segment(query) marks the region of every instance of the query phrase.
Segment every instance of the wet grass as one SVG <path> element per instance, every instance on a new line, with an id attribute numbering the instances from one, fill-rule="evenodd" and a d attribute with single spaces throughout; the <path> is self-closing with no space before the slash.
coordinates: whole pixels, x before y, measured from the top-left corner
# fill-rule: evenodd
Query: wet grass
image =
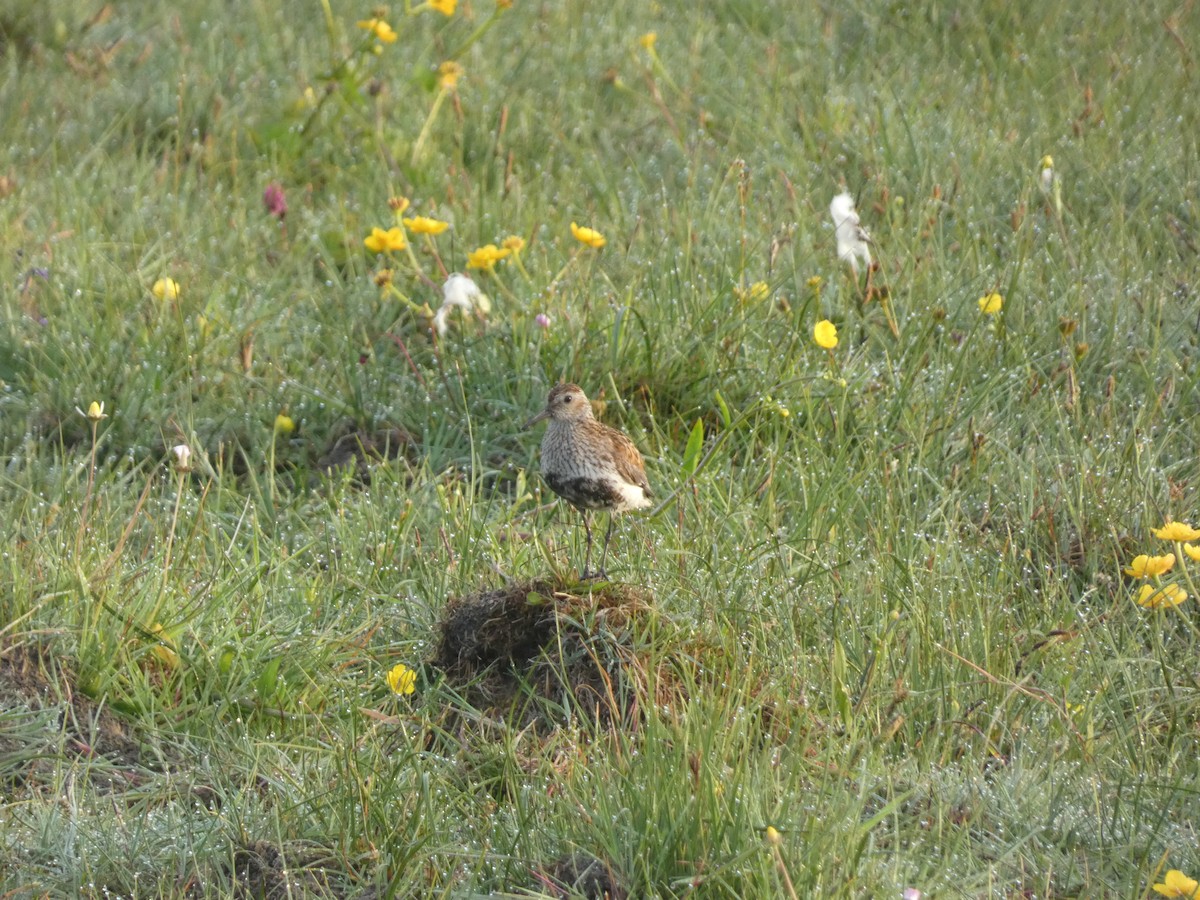
<path id="1" fill-rule="evenodd" d="M 141 3 L 91 8 L 57 1 L 0 12 L 0 211 L 0 504 L 0 887 L 49 896 L 789 896 L 1142 897 L 1172 869 L 1200 873 L 1195 817 L 1199 754 L 1195 561 L 1150 531 L 1171 519 L 1199 522 L 1200 325 L 1195 14 L 1116 5 L 1100 16 L 1064 3 L 810 7 L 730 1 L 707 5 L 460 3 L 453 14 L 392 8 L 393 44 L 356 27 L 369 7 Z M 575 380 L 642 449 L 661 508 L 622 520 L 608 564 L 613 583 L 577 582 L 583 534 L 536 475 L 537 436 L 519 430 L 559 379 Z M 854 196 L 878 266 L 856 278 L 837 259 L 828 201 L 843 188 Z M 1139 607 L 1133 557 L 1175 552 L 1176 565 L 1159 579 L 1192 595 L 1176 608 Z M 430 331 L 450 271 L 468 271 L 491 300 Z M 363 238 L 416 215 L 453 226 L 376 255 Z M 525 243 L 490 272 L 467 268 L 471 251 L 515 236 Z M 412 693 L 394 693 L 386 676 L 400 664 L 414 672 Z M 572 238 L 572 221 L 603 233 L 602 250 Z M 812 340 L 822 318 L 839 329 L 832 351 Z M 1050 154 L 1058 187 L 1042 192 L 1040 159 Z M 1004 305 L 986 316 L 977 301 L 996 291 Z"/>

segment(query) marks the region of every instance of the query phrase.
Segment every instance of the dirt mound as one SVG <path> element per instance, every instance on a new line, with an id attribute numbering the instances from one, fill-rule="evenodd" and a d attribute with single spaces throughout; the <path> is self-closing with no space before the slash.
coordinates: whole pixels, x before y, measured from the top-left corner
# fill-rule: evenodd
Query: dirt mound
<path id="1" fill-rule="evenodd" d="M 341 469 L 352 469 L 356 479 L 363 483 L 370 483 L 370 467 L 376 463 L 411 455 L 415 442 L 410 434 L 399 428 L 383 428 L 375 432 L 351 428 L 342 429 L 333 436 L 329 446 L 316 462 L 318 469 L 328 474 L 334 474 Z"/>
<path id="2" fill-rule="evenodd" d="M 589 900 L 625 900 L 630 895 L 614 870 L 608 863 L 586 852 L 579 851 L 562 857 L 536 875 L 541 887 L 549 890 L 556 897 L 583 897 Z"/>
<path id="3" fill-rule="evenodd" d="M 640 637 L 657 618 L 649 593 L 635 587 L 602 582 L 582 583 L 539 577 L 451 599 L 439 621 L 437 649 L 430 663 L 444 673 L 447 683 L 476 711 L 493 720 L 553 727 L 579 715 L 602 725 L 637 726 L 641 705 L 664 692 L 678 691 L 678 684 L 662 654 Z"/>

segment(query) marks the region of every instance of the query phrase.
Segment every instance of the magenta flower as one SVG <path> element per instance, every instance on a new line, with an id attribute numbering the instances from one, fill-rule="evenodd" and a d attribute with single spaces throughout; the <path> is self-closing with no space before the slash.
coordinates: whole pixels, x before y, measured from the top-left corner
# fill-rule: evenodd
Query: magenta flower
<path id="1" fill-rule="evenodd" d="M 287 212 L 287 204 L 283 187 L 277 182 L 271 182 L 265 189 L 263 195 L 263 202 L 266 209 L 269 214 L 283 220 Z"/>

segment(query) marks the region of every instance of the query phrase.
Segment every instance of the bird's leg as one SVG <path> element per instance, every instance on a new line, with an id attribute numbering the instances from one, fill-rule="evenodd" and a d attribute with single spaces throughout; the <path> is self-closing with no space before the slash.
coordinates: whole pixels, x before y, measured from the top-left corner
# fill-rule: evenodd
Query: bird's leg
<path id="1" fill-rule="evenodd" d="M 592 543 L 592 535 L 588 518 L 587 510 L 580 510 L 580 514 L 584 525 L 586 538 L 585 560 L 583 569 L 580 576 L 582 580 L 591 577 L 588 571 L 588 567 L 590 562 L 590 555 Z"/>
<path id="2" fill-rule="evenodd" d="M 602 579 L 607 580 L 606 563 L 607 552 L 614 526 L 614 515 L 610 512 L 608 518 L 608 525 L 606 530 L 602 554 L 601 566 L 595 574 Z"/>

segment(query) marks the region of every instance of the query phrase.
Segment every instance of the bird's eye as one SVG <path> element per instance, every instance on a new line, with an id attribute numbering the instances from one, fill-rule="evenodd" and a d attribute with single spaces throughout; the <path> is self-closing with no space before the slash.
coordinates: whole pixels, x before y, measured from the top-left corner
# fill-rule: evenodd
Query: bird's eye
<path id="1" fill-rule="evenodd" d="M 570 403 L 572 399 L 572 395 L 567 395 L 563 397 L 563 403 Z"/>

